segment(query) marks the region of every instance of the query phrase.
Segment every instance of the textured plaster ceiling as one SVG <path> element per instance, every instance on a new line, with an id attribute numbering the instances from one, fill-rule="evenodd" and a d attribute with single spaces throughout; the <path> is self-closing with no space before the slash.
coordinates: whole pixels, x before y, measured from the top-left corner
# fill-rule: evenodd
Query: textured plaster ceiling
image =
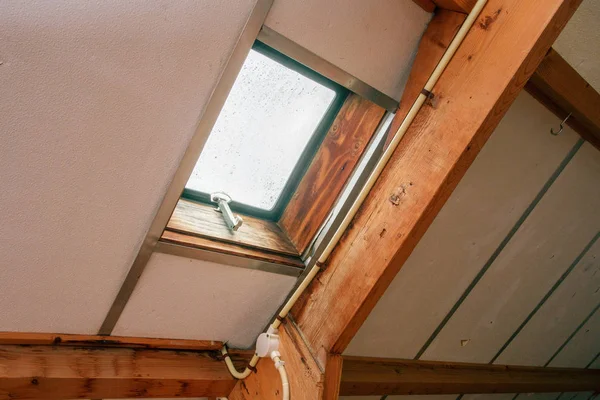
<path id="1" fill-rule="evenodd" d="M 2 229 L 0 248 L 0 331 L 39 331 L 96 334 L 125 277 L 191 137 L 194 129 L 255 0 L 206 1 L 202 0 L 125 2 L 112 0 L 27 1 L 9 0 L 0 2 L 0 134 L 0 225 Z M 153 261 L 117 329 L 123 334 L 181 337 L 219 336 L 202 338 L 230 340 L 242 346 L 251 343 L 291 286 L 289 278 L 213 265 L 158 255 Z M 341 3 L 292 0 L 277 0 L 269 19 L 271 27 L 385 92 L 399 95 L 418 42 L 429 16 L 409 1 L 379 0 L 368 4 L 360 0 Z M 211 296 L 193 291 L 199 286 L 223 288 L 218 295 Z M 225 296 L 228 281 L 237 281 L 233 296 Z M 221 308 L 220 320 L 213 311 Z"/>
<path id="2" fill-rule="evenodd" d="M 0 250 L 0 330 L 12 330 L 96 333 L 124 278 L 190 138 L 223 65 L 253 5 L 253 0 L 234 1 L 227 8 L 214 1 L 140 2 L 114 1 L 9 1 L 0 1 L 0 130 L 2 137 L 0 144 L 0 225 L 2 229 Z"/>
<path id="3" fill-rule="evenodd" d="M 392 97 L 399 99 L 404 87 L 419 40 L 431 17 L 411 0 L 326 0 L 275 0 L 265 24 L 271 28 Z"/>
<path id="4" fill-rule="evenodd" d="M 164 254 L 155 252 L 115 328 L 114 334 L 120 336 L 163 337 L 173 337 L 185 339 L 207 339 L 225 341 L 231 346 L 237 348 L 246 348 L 252 346 L 256 337 L 268 323 L 297 280 L 293 277 L 223 265 Z"/>

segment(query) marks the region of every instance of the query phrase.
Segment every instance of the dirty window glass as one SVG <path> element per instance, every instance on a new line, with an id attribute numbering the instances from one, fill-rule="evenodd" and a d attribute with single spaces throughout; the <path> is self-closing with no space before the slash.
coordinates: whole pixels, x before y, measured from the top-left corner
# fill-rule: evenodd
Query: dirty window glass
<path id="1" fill-rule="evenodd" d="M 226 192 L 235 202 L 264 210 L 272 210 L 280 197 L 288 180 L 315 132 L 336 98 L 336 91 L 284 65 L 259 51 L 251 50 L 206 143 L 199 159 L 186 186 L 186 190 L 203 193 Z"/>

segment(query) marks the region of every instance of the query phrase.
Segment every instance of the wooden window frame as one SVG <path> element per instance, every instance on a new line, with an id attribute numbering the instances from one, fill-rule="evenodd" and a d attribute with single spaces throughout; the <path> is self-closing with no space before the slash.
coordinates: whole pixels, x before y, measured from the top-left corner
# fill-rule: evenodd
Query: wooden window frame
<path id="1" fill-rule="evenodd" d="M 304 266 L 302 255 L 323 224 L 376 131 L 385 114 L 385 109 L 351 92 L 344 101 L 321 140 L 314 156 L 304 168 L 296 184 L 296 188 L 275 220 L 258 217 L 235 210 L 245 221 L 238 232 L 230 232 L 213 206 L 181 197 L 159 241 L 174 244 L 183 248 L 194 248 L 300 268 Z M 168 251 L 171 255 L 177 248 Z"/>

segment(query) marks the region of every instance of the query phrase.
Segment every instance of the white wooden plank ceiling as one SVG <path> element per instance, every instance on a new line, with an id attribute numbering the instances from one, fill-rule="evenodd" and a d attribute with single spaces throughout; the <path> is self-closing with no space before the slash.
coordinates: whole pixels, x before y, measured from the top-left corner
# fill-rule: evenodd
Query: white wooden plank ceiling
<path id="1" fill-rule="evenodd" d="M 548 134 L 549 127 L 560 122 L 527 94 L 521 94 L 452 196 L 349 347 L 348 354 L 398 357 L 563 367 L 600 368 L 600 238 L 600 186 L 600 152 L 586 144 L 580 148 L 525 219 L 523 215 L 535 197 L 576 144 L 577 136 L 567 129 L 560 142 Z M 600 16 L 600 2 L 585 0 L 554 46 L 596 89 L 600 91 L 600 49 L 597 45 L 599 38 L 595 23 Z M 551 393 L 547 394 L 508 394 L 405 396 L 391 396 L 387 399 L 451 400 L 461 398 L 465 400 L 558 399 L 589 400 L 593 393 Z M 475 283 L 474 279 L 483 268 L 489 268 Z M 506 241 L 512 227 L 515 236 Z"/>
<path id="2" fill-rule="evenodd" d="M 563 136 L 553 137 L 547 132 L 557 121 L 552 114 L 527 94 L 521 94 L 500 124 L 423 238 L 347 349 L 347 354 L 409 358 L 413 358 L 421 351 L 428 339 L 516 224 L 539 192 L 577 141 L 576 135 L 568 129 Z M 470 337 L 461 337 L 459 341 Z"/>

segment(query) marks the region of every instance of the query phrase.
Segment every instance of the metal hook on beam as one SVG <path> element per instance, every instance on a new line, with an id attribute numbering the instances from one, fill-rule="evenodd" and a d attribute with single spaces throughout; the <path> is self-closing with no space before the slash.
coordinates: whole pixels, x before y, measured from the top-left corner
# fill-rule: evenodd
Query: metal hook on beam
<path id="1" fill-rule="evenodd" d="M 571 117 L 572 113 L 569 113 L 566 117 L 560 124 L 560 128 L 556 133 L 551 127 L 550 132 L 551 134 L 556 136 L 560 134 L 563 130 L 564 129 L 564 125 L 570 117 Z"/>

